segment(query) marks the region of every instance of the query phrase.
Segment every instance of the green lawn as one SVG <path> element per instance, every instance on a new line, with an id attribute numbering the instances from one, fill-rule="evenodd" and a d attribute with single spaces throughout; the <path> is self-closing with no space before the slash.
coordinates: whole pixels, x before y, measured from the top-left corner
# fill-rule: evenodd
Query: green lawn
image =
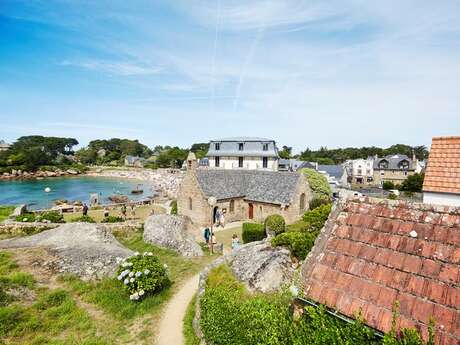
<path id="1" fill-rule="evenodd" d="M 1 222 L 8 218 L 13 212 L 15 208 L 14 206 L 0 206 L 0 222 Z"/>
<path id="2" fill-rule="evenodd" d="M 215 233 L 218 243 L 222 243 L 224 244 L 224 250 L 226 249 L 225 248 L 231 250 L 231 246 L 232 238 L 233 234 L 237 234 L 240 240 L 241 245 L 242 243 L 242 227 L 237 227 L 235 228 L 230 228 L 217 231 Z"/>

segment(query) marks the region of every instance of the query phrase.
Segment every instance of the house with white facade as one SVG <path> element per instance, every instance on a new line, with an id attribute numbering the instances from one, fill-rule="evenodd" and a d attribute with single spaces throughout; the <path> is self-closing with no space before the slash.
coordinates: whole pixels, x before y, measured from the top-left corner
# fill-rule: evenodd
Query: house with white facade
<path id="1" fill-rule="evenodd" d="M 347 174 L 347 183 L 356 184 L 372 185 L 374 181 L 374 157 L 369 157 L 366 159 L 360 159 L 350 160 L 346 161 L 343 165 L 344 170 Z"/>
<path id="2" fill-rule="evenodd" d="M 278 164 L 279 160 L 278 149 L 274 140 L 262 138 L 246 137 L 238 137 L 234 138 L 229 138 L 214 140 L 210 141 L 210 146 L 207 155 L 209 169 L 238 169 L 255 170 L 278 171 Z"/>
<path id="3" fill-rule="evenodd" d="M 428 160 L 423 187 L 423 203 L 453 206 L 460 206 L 460 136 L 455 137 L 436 137 L 432 139 L 432 144 Z"/>
<path id="4" fill-rule="evenodd" d="M 3 140 L 0 140 L 0 151 L 7 151 L 10 147 L 11 145 L 7 143 Z"/>

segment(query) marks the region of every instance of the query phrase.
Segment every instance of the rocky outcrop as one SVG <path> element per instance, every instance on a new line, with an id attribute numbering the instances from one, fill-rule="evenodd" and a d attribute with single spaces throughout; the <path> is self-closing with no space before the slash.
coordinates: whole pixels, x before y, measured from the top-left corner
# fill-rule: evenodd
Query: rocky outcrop
<path id="1" fill-rule="evenodd" d="M 57 265 L 59 273 L 73 273 L 84 279 L 89 279 L 95 277 L 101 277 L 105 275 L 113 275 L 118 267 L 117 258 L 126 258 L 134 253 L 120 244 L 108 229 L 100 225 L 84 223 L 63 224 L 55 229 L 44 231 L 38 234 L 26 237 L 0 241 L 0 248 L 18 248 L 45 247 L 54 255 L 59 258 Z"/>
<path id="2" fill-rule="evenodd" d="M 278 247 L 272 247 L 269 241 L 263 241 L 261 242 L 255 242 L 244 245 L 234 252 L 233 257 L 231 261 L 230 266 L 237 279 L 245 283 L 251 291 L 271 292 L 280 290 L 280 288 L 290 282 L 294 273 L 293 263 L 291 259 L 289 250 Z"/>
<path id="3" fill-rule="evenodd" d="M 0 172 L 0 180 L 21 179 L 35 179 L 33 178 L 40 179 L 50 177 L 57 177 L 71 175 L 77 175 L 81 173 L 81 172 L 75 169 L 71 169 L 65 170 L 57 169 L 54 171 L 43 171 L 29 172 L 20 170 L 12 169 L 11 172 L 4 172 L 2 175 Z"/>
<path id="4" fill-rule="evenodd" d="M 174 250 L 187 257 L 202 256 L 204 255 L 200 245 L 194 240 L 194 236 L 186 230 L 190 224 L 186 217 L 167 215 L 154 215 L 147 218 L 144 224 L 144 241 L 156 245 Z"/>
<path id="5" fill-rule="evenodd" d="M 18 206 L 14 209 L 14 210 L 11 216 L 13 217 L 17 217 L 22 215 L 26 213 L 27 211 L 27 205 L 23 204 Z"/>

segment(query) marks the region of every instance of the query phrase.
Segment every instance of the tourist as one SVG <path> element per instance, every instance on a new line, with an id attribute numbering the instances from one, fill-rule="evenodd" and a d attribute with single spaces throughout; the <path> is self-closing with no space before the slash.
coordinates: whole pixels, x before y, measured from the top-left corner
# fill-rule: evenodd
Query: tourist
<path id="1" fill-rule="evenodd" d="M 207 226 L 204 230 L 204 238 L 207 245 L 209 246 L 210 235 L 211 233 L 209 228 Z"/>
<path id="2" fill-rule="evenodd" d="M 84 217 L 86 217 L 88 214 L 88 207 L 86 203 L 84 203 L 83 206 L 82 212 Z"/>
<path id="3" fill-rule="evenodd" d="M 133 202 L 131 205 L 131 215 L 134 220 L 136 216 L 135 208 L 135 204 Z"/>
<path id="4" fill-rule="evenodd" d="M 214 231 L 211 236 L 211 254 L 214 254 L 214 246 L 218 245 L 217 244 L 217 239 L 214 233 Z"/>
<path id="5" fill-rule="evenodd" d="M 103 211 L 104 218 L 108 218 L 109 216 L 109 210 L 106 206 L 104 209 L 104 213 Z"/>
<path id="6" fill-rule="evenodd" d="M 225 210 L 221 213 L 219 221 L 221 226 L 222 226 L 223 229 L 225 226 Z"/>
<path id="7" fill-rule="evenodd" d="M 232 239 L 232 251 L 236 250 L 239 246 L 240 245 L 240 241 L 237 234 L 233 234 Z"/>
<path id="8" fill-rule="evenodd" d="M 127 215 L 127 211 L 126 204 L 123 204 L 121 207 L 121 213 L 123 218 L 126 219 Z"/>
<path id="9" fill-rule="evenodd" d="M 215 217 L 214 222 L 216 226 L 219 226 L 220 222 L 221 213 L 220 209 L 217 209 L 215 213 Z"/>

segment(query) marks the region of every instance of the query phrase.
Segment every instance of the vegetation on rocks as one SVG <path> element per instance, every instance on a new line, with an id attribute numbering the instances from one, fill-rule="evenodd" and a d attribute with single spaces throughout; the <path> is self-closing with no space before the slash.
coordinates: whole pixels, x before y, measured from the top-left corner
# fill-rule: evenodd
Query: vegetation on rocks
<path id="1" fill-rule="evenodd" d="M 70 222 L 79 222 L 92 223 L 96 223 L 96 222 L 91 216 L 85 215 L 87 216 L 82 215 L 76 218 L 71 219 Z"/>
<path id="2" fill-rule="evenodd" d="M 320 206 L 305 213 L 302 218 L 304 222 L 308 224 L 308 231 L 319 231 L 324 225 L 329 216 L 330 212 L 331 212 L 332 204 L 325 204 Z"/>
<path id="3" fill-rule="evenodd" d="M 4 221 L 6 219 L 12 214 L 14 210 L 14 206 L 0 206 L 0 222 Z"/>
<path id="4" fill-rule="evenodd" d="M 173 215 L 177 215 L 178 213 L 178 211 L 177 200 L 173 200 L 171 203 L 171 209 L 170 214 Z"/>
<path id="5" fill-rule="evenodd" d="M 242 230 L 242 239 L 244 243 L 246 243 L 263 240 L 266 236 L 266 234 L 264 224 L 252 223 L 243 223 Z"/>
<path id="6" fill-rule="evenodd" d="M 305 176 L 313 193 L 313 198 L 316 199 L 323 200 L 326 202 L 330 202 L 332 196 L 332 192 L 326 177 L 322 174 L 313 169 L 306 168 L 300 170 Z"/>
<path id="7" fill-rule="evenodd" d="M 38 214 L 30 212 L 16 217 L 15 220 L 19 222 L 39 222 L 60 223 L 65 223 L 64 217 L 63 216 L 60 212 L 54 211 L 49 211 Z"/>
<path id="8" fill-rule="evenodd" d="M 104 218 L 101 222 L 102 223 L 115 223 L 122 222 L 125 220 L 121 217 L 117 216 L 112 216 L 108 215 L 110 216 Z"/>
<path id="9" fill-rule="evenodd" d="M 206 290 L 200 302 L 201 314 L 200 326 L 208 343 L 214 344 L 255 345 L 267 344 L 274 345 L 294 345 L 309 344 L 318 345 L 331 344 L 344 345 L 348 344 L 359 345 L 425 345 L 418 334 L 412 330 L 403 330 L 400 338 L 395 331 L 387 335 L 383 339 L 376 337 L 373 330 L 365 326 L 363 319 L 359 315 L 354 323 L 348 323 L 336 318 L 328 313 L 324 307 L 306 307 L 303 315 L 298 319 L 294 319 L 289 309 L 291 298 L 286 294 L 249 294 L 242 283 L 238 283 L 227 266 L 219 266 L 211 271 L 206 282 Z"/>
<path id="10" fill-rule="evenodd" d="M 264 223 L 266 233 L 267 231 L 273 232 L 277 235 L 283 233 L 286 229 L 286 224 L 284 218 L 280 215 L 275 214 L 267 217 Z"/>

